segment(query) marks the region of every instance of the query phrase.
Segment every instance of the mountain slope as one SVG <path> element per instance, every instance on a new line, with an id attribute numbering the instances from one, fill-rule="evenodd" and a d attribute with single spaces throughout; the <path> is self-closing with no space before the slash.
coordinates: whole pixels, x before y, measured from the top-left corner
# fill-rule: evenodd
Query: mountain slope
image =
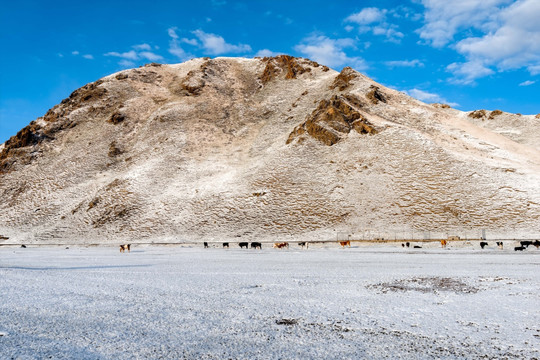
<path id="1" fill-rule="evenodd" d="M 152 65 L 113 74 L 81 88 L 0 147 L 0 234 L 22 241 L 51 242 L 63 241 L 80 242 L 135 241 L 323 239 L 335 238 L 337 232 L 395 237 L 415 230 L 478 236 L 479 229 L 487 229 L 489 234 L 525 236 L 540 232 L 540 150 L 533 129 L 540 121 L 531 116 L 504 115 L 514 119 L 509 133 L 451 108 L 425 104 L 385 87 L 347 67 L 340 73 L 308 60 L 282 56 L 274 58 L 254 59 L 231 58 L 195 59 L 178 65 Z"/>

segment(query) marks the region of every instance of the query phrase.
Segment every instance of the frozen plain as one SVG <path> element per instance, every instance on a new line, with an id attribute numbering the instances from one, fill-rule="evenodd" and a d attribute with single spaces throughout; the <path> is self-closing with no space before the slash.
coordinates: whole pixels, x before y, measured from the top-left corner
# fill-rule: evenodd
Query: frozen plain
<path id="1" fill-rule="evenodd" d="M 218 359 L 322 358 L 327 359 L 373 359 L 540 358 L 540 251 L 531 246 L 527 251 L 516 253 L 510 249 L 437 248 L 405 249 L 395 246 L 338 248 L 332 245 L 302 251 L 293 244 L 289 250 L 276 250 L 263 245 L 263 250 L 240 250 L 232 244 L 230 249 L 187 247 L 133 247 L 131 253 L 120 254 L 114 247 L 78 247 L 0 248 L 0 359 L 155 359 L 159 358 Z"/>

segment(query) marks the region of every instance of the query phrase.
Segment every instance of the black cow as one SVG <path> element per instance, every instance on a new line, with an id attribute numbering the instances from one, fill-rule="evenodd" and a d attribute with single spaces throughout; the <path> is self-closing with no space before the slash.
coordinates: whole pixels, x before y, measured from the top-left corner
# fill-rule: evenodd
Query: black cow
<path id="1" fill-rule="evenodd" d="M 204 248 L 208 248 L 209 247 L 208 242 L 206 242 L 202 243 L 204 244 Z"/>
<path id="2" fill-rule="evenodd" d="M 483 249 L 485 249 L 483 248 L 489 244 L 486 242 L 480 242 L 480 247 Z"/>
<path id="3" fill-rule="evenodd" d="M 259 242 L 252 242 L 251 244 L 251 248 L 255 249 L 259 248 L 257 249 L 262 249 L 262 244 Z"/>
<path id="4" fill-rule="evenodd" d="M 514 250 L 517 251 L 522 251 L 526 248 L 522 246 L 518 246 L 520 247 L 515 247 Z"/>
<path id="5" fill-rule="evenodd" d="M 533 244 L 533 242 L 531 241 L 520 241 L 521 246 L 527 248 L 528 246 Z"/>
<path id="6" fill-rule="evenodd" d="M 406 247 L 409 248 L 410 246 L 410 242 L 406 242 Z"/>
<path id="7" fill-rule="evenodd" d="M 229 248 L 229 243 L 228 242 L 224 242 L 223 244 L 223 248 Z"/>
<path id="8" fill-rule="evenodd" d="M 502 241 L 500 242 L 496 242 L 497 246 L 501 249 L 503 249 L 503 242 Z"/>
<path id="9" fill-rule="evenodd" d="M 249 243 L 247 242 L 240 242 L 239 244 L 240 248 L 244 248 L 244 246 L 247 250 L 248 248 Z"/>
<path id="10" fill-rule="evenodd" d="M 303 248 L 306 247 L 307 249 L 308 245 L 307 242 L 299 242 L 298 245 Z"/>
<path id="11" fill-rule="evenodd" d="M 412 248 L 419 249 L 423 248 L 421 247 L 423 246 L 416 245 Z"/>
<path id="12" fill-rule="evenodd" d="M 540 240 L 537 240 L 533 242 L 533 243 L 531 244 L 537 248 L 539 248 L 540 246 Z"/>

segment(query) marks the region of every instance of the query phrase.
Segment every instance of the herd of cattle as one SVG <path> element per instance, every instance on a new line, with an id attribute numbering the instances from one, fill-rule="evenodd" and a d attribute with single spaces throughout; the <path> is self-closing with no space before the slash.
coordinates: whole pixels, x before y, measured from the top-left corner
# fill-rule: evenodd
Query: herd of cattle
<path id="1" fill-rule="evenodd" d="M 540 240 L 532 241 L 528 240 L 526 241 L 520 241 L 520 246 L 514 247 L 514 251 L 522 251 L 526 249 L 531 245 L 536 247 L 537 249 L 540 248 Z M 262 242 L 239 242 L 238 244 L 240 248 L 248 249 L 250 247 L 253 249 L 262 249 Z M 289 249 L 289 242 L 277 242 L 273 244 L 273 248 L 281 249 L 285 248 Z M 131 244 L 121 244 L 120 247 L 120 252 L 125 252 L 126 250 L 130 253 Z M 351 241 L 338 241 L 342 248 L 345 248 L 346 246 L 351 247 Z M 297 245 L 303 249 L 308 247 L 309 243 L 304 241 L 305 242 L 298 242 Z M 483 249 L 490 244 L 485 241 L 481 241 L 480 244 L 481 249 Z M 503 241 L 497 241 L 496 244 L 499 249 L 503 249 Z M 401 243 L 402 247 L 407 247 L 407 248 L 411 247 L 411 242 Z M 229 242 L 223 242 L 222 244 L 223 248 L 229 248 Z M 446 240 L 441 240 L 441 245 L 444 249 L 447 244 Z M 209 248 L 209 242 L 203 242 L 204 248 Z M 413 245 L 413 248 L 422 248 L 421 246 L 417 245 Z M 26 247 L 24 244 L 22 247 Z"/>

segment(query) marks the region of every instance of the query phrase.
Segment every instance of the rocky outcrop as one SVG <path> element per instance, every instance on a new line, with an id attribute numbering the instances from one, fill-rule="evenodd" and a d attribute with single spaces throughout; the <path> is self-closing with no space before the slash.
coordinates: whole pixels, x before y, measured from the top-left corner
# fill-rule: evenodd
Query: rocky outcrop
<path id="1" fill-rule="evenodd" d="M 366 95 L 366 98 L 370 100 L 372 104 L 376 105 L 380 102 L 386 103 L 387 101 L 387 96 L 381 91 L 379 87 L 372 85 L 371 84 L 370 89 Z"/>
<path id="2" fill-rule="evenodd" d="M 328 100 L 321 100 L 317 107 L 307 118 L 305 122 L 295 128 L 289 136 L 286 143 L 288 144 L 297 139 L 297 143 L 301 143 L 309 136 L 329 146 L 331 146 L 342 140 L 344 136 L 354 130 L 361 134 L 377 134 L 378 130 L 361 114 L 349 102 L 360 104 L 358 100 L 351 96 L 347 97 L 337 95 Z"/>
<path id="3" fill-rule="evenodd" d="M 335 79 L 330 87 L 330 89 L 338 89 L 339 91 L 343 91 L 351 86 L 353 80 L 357 78 L 359 76 L 357 72 L 350 67 L 346 67 L 342 69 L 342 70 L 335 78 Z"/>
<path id="4" fill-rule="evenodd" d="M 287 55 L 281 55 L 274 57 L 266 57 L 261 60 L 266 63 L 266 65 L 260 77 L 262 84 L 265 84 L 281 76 L 285 79 L 295 79 L 300 75 L 307 72 L 310 72 L 312 67 L 316 68 L 320 66 L 318 63 L 305 59 L 297 58 Z M 323 66 L 323 71 L 329 71 L 328 67 Z"/>

